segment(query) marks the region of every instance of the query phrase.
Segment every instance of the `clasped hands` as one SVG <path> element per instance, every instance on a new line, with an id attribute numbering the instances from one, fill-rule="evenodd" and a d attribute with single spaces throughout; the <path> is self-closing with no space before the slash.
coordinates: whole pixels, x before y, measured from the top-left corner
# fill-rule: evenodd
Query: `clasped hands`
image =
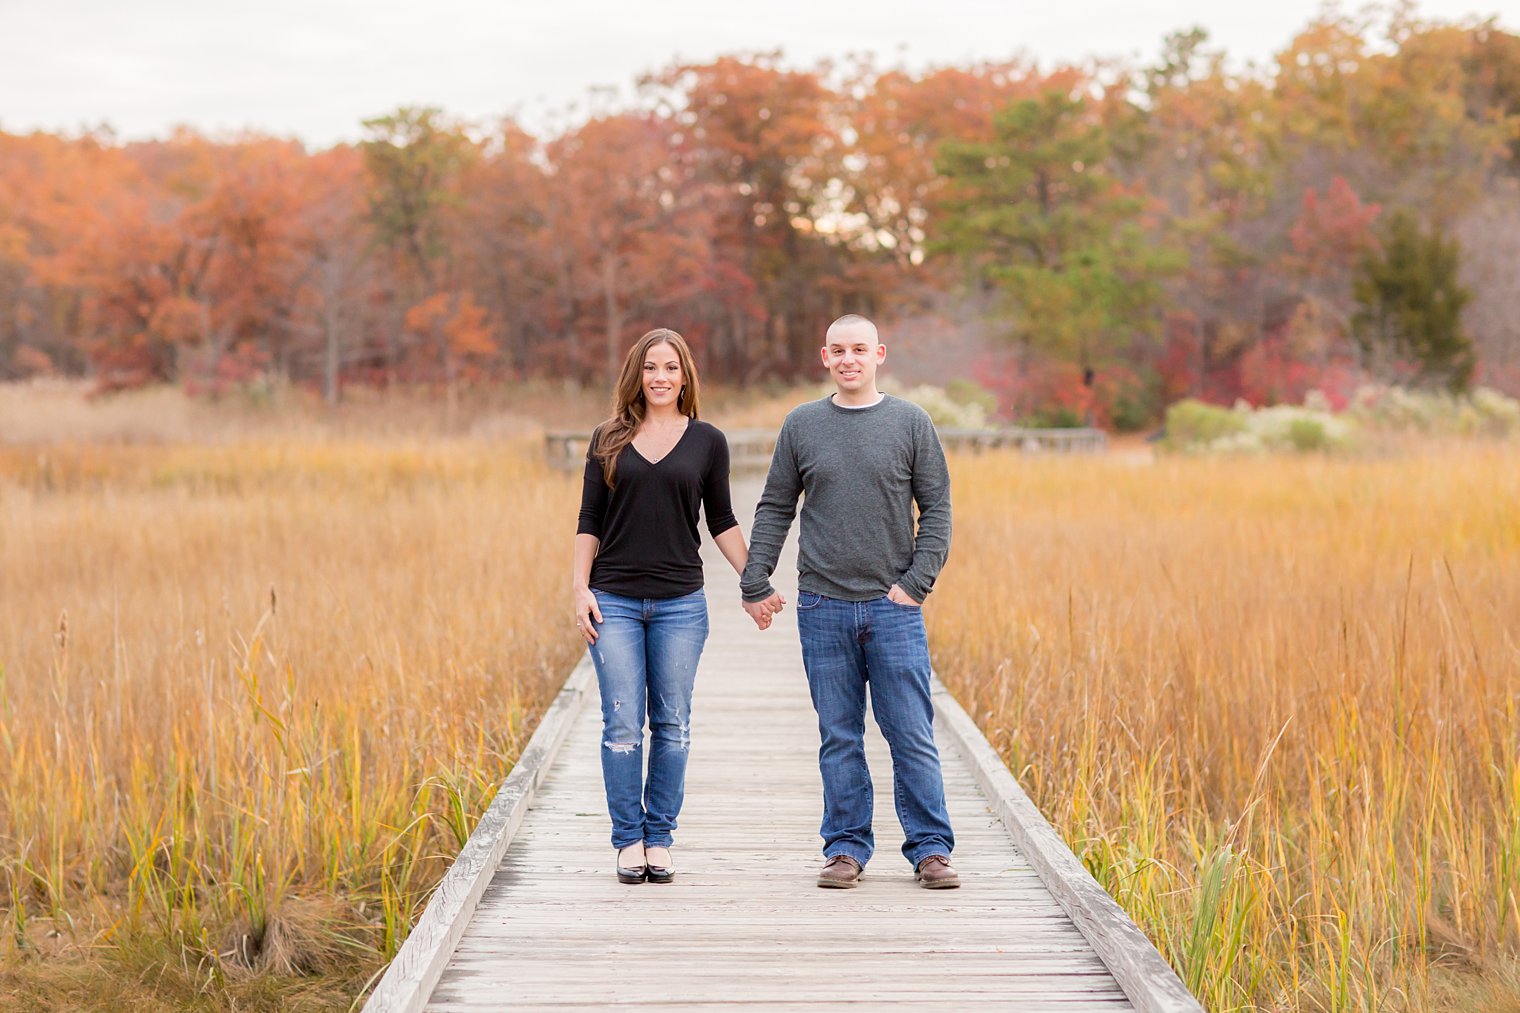
<path id="1" fill-rule="evenodd" d="M 768 597 L 756 602 L 743 602 L 743 608 L 755 622 L 759 630 L 766 630 L 770 626 L 774 615 L 782 611 L 786 604 L 784 599 L 779 592 L 774 592 Z"/>

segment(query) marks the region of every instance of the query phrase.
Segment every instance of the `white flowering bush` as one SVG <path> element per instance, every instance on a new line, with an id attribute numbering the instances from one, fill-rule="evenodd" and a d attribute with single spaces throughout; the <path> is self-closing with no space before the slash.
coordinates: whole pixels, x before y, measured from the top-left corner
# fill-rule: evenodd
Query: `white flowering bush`
<path id="1" fill-rule="evenodd" d="M 1268 450 L 1332 451 L 1345 449 L 1352 444 L 1353 428 L 1350 422 L 1329 412 L 1307 407 L 1279 405 L 1246 412 L 1248 428 Z"/>
<path id="2" fill-rule="evenodd" d="M 1458 397 L 1446 394 L 1418 392 L 1396 387 L 1365 386 L 1358 389 L 1347 414 L 1366 428 L 1381 432 L 1450 436 L 1510 436 L 1520 434 L 1520 402 L 1488 388 L 1478 388 L 1470 396 Z"/>
<path id="3" fill-rule="evenodd" d="M 966 381 L 952 390 L 927 384 L 890 391 L 896 396 L 919 405 L 928 413 L 938 428 L 986 429 L 991 425 L 989 406 L 995 407 L 996 401 L 974 384 Z M 819 396 L 829 396 L 835 392 L 836 386 L 830 382 L 818 385 Z"/>
<path id="4" fill-rule="evenodd" d="M 901 392 L 899 396 L 917 404 L 927 412 L 937 427 L 950 428 L 982 429 L 988 427 L 988 413 L 984 404 L 974 400 L 957 400 L 943 388 L 930 385 L 920 385 Z"/>
<path id="5" fill-rule="evenodd" d="M 1477 413 L 1481 423 L 1485 429 L 1495 435 L 1511 435 L 1520 434 L 1520 401 L 1488 388 L 1478 388 L 1471 397 L 1472 404 Z"/>
<path id="6" fill-rule="evenodd" d="M 1242 400 L 1229 409 L 1189 399 L 1173 404 L 1167 411 L 1165 448 L 1190 453 L 1264 453 L 1277 451 L 1334 452 L 1353 448 L 1364 435 L 1411 434 L 1454 437 L 1471 436 L 1507 437 L 1520 435 L 1520 401 L 1483 387 L 1464 397 L 1412 391 L 1403 388 L 1366 386 L 1359 389 L 1344 413 L 1334 413 L 1326 395 L 1311 391 L 1302 406 L 1280 405 L 1254 409 Z"/>

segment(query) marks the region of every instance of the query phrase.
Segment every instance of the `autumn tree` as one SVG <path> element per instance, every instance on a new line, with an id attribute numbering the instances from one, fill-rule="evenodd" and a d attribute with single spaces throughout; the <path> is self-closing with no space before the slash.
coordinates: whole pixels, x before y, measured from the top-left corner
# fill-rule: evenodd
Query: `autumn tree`
<path id="1" fill-rule="evenodd" d="M 838 210 L 844 213 L 836 227 L 870 250 L 880 250 L 901 269 L 923 265 L 947 182 L 935 166 L 942 144 L 949 142 L 991 143 L 995 137 L 994 118 L 1013 99 L 1034 97 L 1047 82 L 1030 66 L 1020 61 L 934 69 L 919 77 L 901 69 L 882 71 L 862 59 L 843 81 L 841 113 L 850 134 L 841 163 L 841 181 L 846 188 Z"/>
<path id="2" fill-rule="evenodd" d="M 506 119 L 488 139 L 481 157 L 464 170 L 461 180 L 465 217 L 472 225 L 460 236 L 462 267 L 467 286 L 495 323 L 503 368 L 517 376 L 560 367 L 568 319 L 560 317 L 554 294 L 557 273 L 550 222 L 550 177 L 543 143 L 516 123 Z"/>
<path id="3" fill-rule="evenodd" d="M 674 126 L 668 121 L 648 114 L 630 113 L 592 120 L 551 145 L 553 234 L 569 260 L 565 280 L 580 320 L 596 323 L 581 331 L 600 345 L 599 375 L 615 376 L 630 341 L 697 293 L 709 255 L 709 221 L 698 209 L 700 193 L 679 176 L 673 149 Z M 667 321 L 678 330 L 688 329 L 680 319 Z"/>
<path id="4" fill-rule="evenodd" d="M 1280 251 L 1279 227 L 1268 215 L 1271 197 L 1279 188 L 1271 155 L 1271 137 L 1263 125 L 1271 122 L 1272 99 L 1266 82 L 1231 74 L 1222 51 L 1211 47 L 1202 29 L 1169 34 L 1155 63 L 1137 72 L 1135 85 L 1147 109 L 1129 168 L 1132 180 L 1158 201 L 1172 239 L 1184 253 L 1185 268 L 1166 285 L 1166 344 L 1151 357 L 1163 400 L 1189 394 L 1234 397 L 1234 390 L 1219 390 L 1217 375 L 1263 334 L 1263 308 L 1273 299 L 1272 277 L 1265 268 Z"/>
<path id="5" fill-rule="evenodd" d="M 402 282 L 397 316 L 390 323 L 391 332 L 402 339 L 392 353 L 392 364 L 403 367 L 415 378 L 443 383 L 450 406 L 456 402 L 462 357 L 476 355 L 478 331 L 473 321 L 475 306 L 469 293 L 460 288 L 457 270 L 458 183 L 463 171 L 480 157 L 479 148 L 462 127 L 435 108 L 404 107 L 389 115 L 363 121 L 369 136 L 361 145 L 370 176 L 369 217 L 377 242 L 391 254 Z"/>
<path id="6" fill-rule="evenodd" d="M 1472 29 L 1468 36 L 1468 52 L 1462 57 L 1464 74 L 1464 93 L 1467 115 L 1471 120 L 1497 124 L 1507 148 L 1508 168 L 1511 173 L 1520 173 L 1520 36 L 1500 29 L 1492 19 Z"/>
<path id="7" fill-rule="evenodd" d="M 301 211 L 308 258 L 297 296 L 289 310 L 293 329 L 300 337 L 298 362 L 319 379 L 324 400 L 330 405 L 339 402 L 344 372 L 365 358 L 366 336 L 373 328 L 370 296 L 377 277 L 372 255 L 372 236 L 364 201 L 364 164 L 359 150 L 343 145 L 312 157 L 306 179 L 307 197 Z"/>
<path id="8" fill-rule="evenodd" d="M 1299 302 L 1280 341 L 1283 353 L 1295 361 L 1307 363 L 1321 371 L 1328 368 L 1338 356 L 1348 352 L 1351 339 L 1351 319 L 1355 309 L 1352 284 L 1361 263 L 1374 244 L 1373 225 L 1380 212 L 1380 205 L 1363 202 L 1346 181 L 1336 176 L 1322 194 L 1311 188 L 1304 193 L 1301 215 L 1289 231 L 1291 250 L 1282 260 L 1282 274 L 1297 281 Z"/>
<path id="9" fill-rule="evenodd" d="M 572 124 L 535 134 L 508 120 L 484 131 L 429 108 L 403 108 L 368 122 L 363 143 L 320 151 L 253 134 L 214 140 L 183 129 L 159 140 L 122 143 L 105 128 L 74 137 L 0 134 L 0 379 L 52 372 L 93 378 L 101 389 L 171 381 L 210 391 L 270 377 L 319 387 L 333 401 L 348 382 L 464 384 L 508 375 L 603 377 L 631 338 L 651 324 L 675 325 L 695 343 L 708 375 L 736 381 L 800 374 L 828 321 L 846 310 L 876 314 L 915 336 L 930 360 L 962 370 L 989 354 L 989 329 L 1019 338 L 997 368 L 1043 371 L 1025 389 L 1068 415 L 1089 395 L 1117 406 L 1132 425 L 1174 397 L 1296 399 L 1309 390 L 1352 389 L 1358 361 L 1411 360 L 1429 383 L 1448 376 L 1519 385 L 1515 239 L 1520 197 L 1520 40 L 1491 22 L 1441 23 L 1399 6 L 1351 15 L 1327 8 L 1264 66 L 1237 67 L 1197 29 L 1174 33 L 1145 67 L 1114 61 L 1043 71 L 1027 60 L 908 70 L 863 57 L 801 69 L 770 53 L 675 65 L 647 79 L 630 105 L 609 97 Z M 1472 348 L 1408 321 L 1441 317 L 1419 300 L 1459 303 L 1462 288 L 1473 294 L 1460 316 Z M 1380 254 L 1370 254 L 1379 207 L 1417 208 L 1430 232 L 1385 230 Z M 1455 288 L 1429 275 L 1438 257 L 1431 235 L 1462 240 Z M 1073 396 L 1087 367 L 1098 377 Z"/>
<path id="10" fill-rule="evenodd" d="M 840 141 L 828 117 L 830 94 L 817 72 L 783 69 L 778 53 L 748 57 L 724 57 L 710 63 L 673 66 L 647 83 L 661 96 L 661 112 L 682 132 L 681 154 L 693 182 L 713 187 L 713 266 L 707 300 L 703 300 L 703 329 L 714 335 L 715 350 L 730 376 L 744 376 L 755 368 L 791 371 L 815 345 L 839 300 L 829 293 L 825 253 L 814 235 L 813 207 L 829 178 Z"/>

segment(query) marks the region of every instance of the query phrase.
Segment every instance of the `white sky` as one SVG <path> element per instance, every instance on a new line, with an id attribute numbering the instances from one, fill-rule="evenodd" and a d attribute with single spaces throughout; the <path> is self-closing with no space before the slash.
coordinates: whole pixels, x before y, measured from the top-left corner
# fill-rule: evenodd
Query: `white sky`
<path id="1" fill-rule="evenodd" d="M 73 130 L 108 122 L 124 139 L 161 135 L 179 123 L 217 134 L 248 128 L 303 139 L 316 147 L 361 136 L 360 120 L 408 104 L 432 104 L 465 119 L 486 123 L 511 112 L 535 128 L 562 121 L 564 111 L 603 85 L 629 91 L 635 77 L 679 58 L 701 60 L 726 52 L 780 49 L 794 66 L 866 50 L 913 67 L 1031 53 L 1044 66 L 1094 55 L 1152 59 L 1166 33 L 1199 24 L 1236 60 L 1265 62 L 1321 9 L 1317 0 L 1279 0 L 1251 3 L 1192 0 L 782 0 L 736 4 L 715 0 L 641 0 L 619 3 L 591 0 L 449 0 L 389 5 L 370 0 L 269 0 L 237 4 L 207 0 L 0 0 L 0 130 Z M 1446 20 L 1494 16 L 1509 30 L 1520 28 L 1520 0 L 1423 0 L 1420 15 Z"/>

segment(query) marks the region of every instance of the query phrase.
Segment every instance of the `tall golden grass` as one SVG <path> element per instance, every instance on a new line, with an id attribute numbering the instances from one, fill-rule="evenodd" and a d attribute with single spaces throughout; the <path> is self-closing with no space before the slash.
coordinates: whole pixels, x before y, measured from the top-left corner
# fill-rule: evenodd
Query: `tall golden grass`
<path id="1" fill-rule="evenodd" d="M 358 398 L 334 417 L 312 403 L 203 405 L 163 390 L 80 408 L 75 390 L 0 388 L 0 542 L 0 1005 L 46 1008 L 346 1006 L 395 950 L 580 648 L 564 620 L 564 582 L 576 480 L 546 471 L 530 415 L 548 400 L 554 425 L 583 426 L 599 414 L 600 397 L 525 388 L 443 417 L 427 403 Z M 1034 459 L 995 454 L 955 459 L 956 547 L 929 614 L 937 660 L 946 678 L 1088 866 L 1151 935 L 1211 1010 L 1520 1009 L 1520 476 L 1511 447 L 1427 447 L 1380 460 L 1280 459 Z M 713 399 L 722 424 L 770 424 L 795 395 Z"/>
<path id="2" fill-rule="evenodd" d="M 1438 447 L 1398 459 L 1163 459 L 1151 467 L 1112 461 L 963 457 L 954 462 L 956 546 L 929 615 L 938 664 L 948 682 L 1096 877 L 1144 927 L 1210 1010 L 1520 1009 L 1520 503 L 1520 470 L 1512 447 Z"/>
<path id="3" fill-rule="evenodd" d="M 366 442 L 329 436 L 321 439 L 273 438 L 205 446 L 51 446 L 0 449 L 0 1006 L 124 1008 L 346 1006 L 395 949 L 517 754 L 580 647 L 566 619 L 564 596 L 576 492 L 572 478 L 547 472 L 537 439 Z"/>
<path id="4" fill-rule="evenodd" d="M 566 620 L 568 559 L 579 480 L 545 468 L 540 427 L 587 429 L 607 413 L 608 392 L 544 383 L 471 391 L 446 407 L 423 392 L 354 390 L 336 410 L 292 387 L 242 388 L 212 402 L 160 387 L 93 400 L 78 382 L 0 384 L 0 1005 L 85 1008 L 348 1004 L 395 951 L 530 733 L 539 712 L 582 647 Z M 777 391 L 708 391 L 708 415 L 727 425 L 774 425 L 795 400 Z"/>

